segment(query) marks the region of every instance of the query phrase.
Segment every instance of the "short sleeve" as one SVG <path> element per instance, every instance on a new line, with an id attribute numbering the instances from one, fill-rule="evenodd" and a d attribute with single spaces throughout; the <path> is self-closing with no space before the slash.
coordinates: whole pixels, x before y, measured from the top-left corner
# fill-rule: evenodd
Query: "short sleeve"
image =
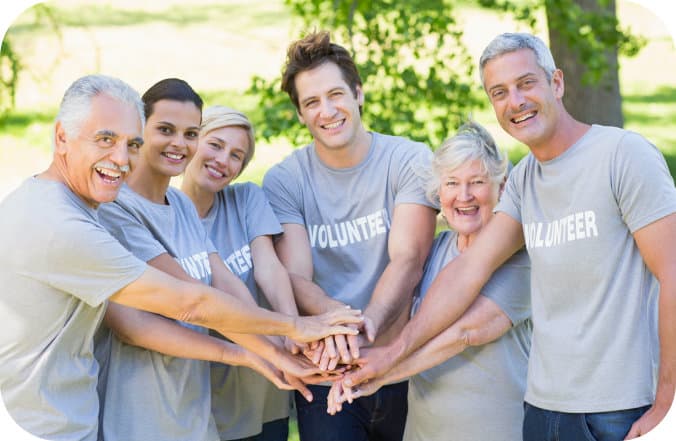
<path id="1" fill-rule="evenodd" d="M 426 145 L 419 143 L 412 143 L 405 146 L 405 153 L 400 160 L 396 181 L 397 185 L 395 199 L 395 205 L 403 203 L 410 203 L 423 205 L 438 209 L 439 207 L 434 203 L 428 200 L 425 193 L 425 171 L 431 167 L 432 152 Z"/>
<path id="2" fill-rule="evenodd" d="M 99 211 L 99 220 L 111 234 L 127 249 L 140 259 L 147 262 L 160 255 L 167 252 L 164 246 L 152 235 L 151 231 L 128 211 L 116 202 L 101 204 Z"/>
<path id="3" fill-rule="evenodd" d="M 632 233 L 649 224 L 676 211 L 676 189 L 663 156 L 657 148 L 640 135 L 632 132 L 627 132 L 620 140 L 612 162 L 611 185 L 621 213 L 621 217 Z"/>
<path id="4" fill-rule="evenodd" d="M 46 244 L 45 268 L 32 268 L 33 275 L 39 279 L 41 271 L 48 284 L 56 289 L 70 293 L 94 307 L 98 306 L 107 298 L 141 276 L 148 266 L 128 251 L 102 227 L 91 222 L 83 220 L 70 222 L 67 227 L 60 230 L 52 236 L 50 243 Z"/>
<path id="5" fill-rule="evenodd" d="M 501 212 L 505 213 L 518 222 L 522 224 L 521 207 L 521 191 L 523 188 L 524 175 L 526 167 L 525 167 L 528 156 L 525 156 L 514 168 L 509 175 L 504 189 L 496 206 L 493 211 L 496 213 Z"/>
<path id="6" fill-rule="evenodd" d="M 261 188 L 253 183 L 247 183 L 245 187 L 246 191 L 246 222 L 247 236 L 250 242 L 257 237 L 267 235 L 276 235 L 282 233 L 282 228 L 265 194 Z"/>
<path id="7" fill-rule="evenodd" d="M 525 250 L 522 249 L 514 255 L 495 271 L 492 276 L 482 289 L 481 294 L 495 302 L 510 319 L 514 327 L 531 316 L 530 270 L 530 261 Z"/>
<path id="8" fill-rule="evenodd" d="M 289 159 L 283 163 L 272 167 L 266 174 L 263 181 L 263 189 L 278 220 L 281 224 L 290 223 L 305 225 L 305 222 L 301 207 L 301 197 L 297 182 L 298 178 L 293 176 L 288 167 Z"/>

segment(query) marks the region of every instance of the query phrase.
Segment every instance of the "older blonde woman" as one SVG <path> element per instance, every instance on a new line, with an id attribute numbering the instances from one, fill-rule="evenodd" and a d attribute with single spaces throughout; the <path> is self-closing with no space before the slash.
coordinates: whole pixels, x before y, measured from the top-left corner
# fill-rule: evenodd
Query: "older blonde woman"
<path id="1" fill-rule="evenodd" d="M 288 274 L 278 259 L 273 246 L 272 237 L 283 232 L 261 188 L 251 182 L 231 184 L 247 166 L 253 156 L 255 147 L 253 128 L 247 117 L 239 111 L 222 106 L 213 106 L 204 111 L 197 150 L 185 173 L 182 189 L 194 203 L 205 227 L 221 258 L 232 272 L 244 282 L 258 304 L 289 315 L 298 315 Z M 224 440 L 244 439 L 249 440 L 282 441 L 287 440 L 290 397 L 288 392 L 278 389 L 261 375 L 246 367 L 212 364 L 211 372 L 212 386 L 212 407 L 220 437 Z"/>
<path id="2" fill-rule="evenodd" d="M 511 258 L 495 272 L 482 290 L 482 294 L 458 321 L 381 377 L 359 386 L 354 390 L 343 390 L 341 382 L 335 385 L 329 400 L 329 412 L 338 411 L 343 400 L 373 393 L 383 384 L 410 376 L 405 441 L 467 440 L 513 441 L 522 439 L 523 401 L 532 326 L 530 320 L 530 262 L 524 250 Z M 477 123 L 471 122 L 461 127 L 457 135 L 447 140 L 435 151 L 427 191 L 429 199 L 440 202 L 441 212 L 452 230 L 443 232 L 435 239 L 419 287 L 419 294 L 413 309 L 414 313 L 439 271 L 450 261 L 468 249 L 492 216 L 505 181 L 509 161 L 497 148 L 490 134 Z"/>

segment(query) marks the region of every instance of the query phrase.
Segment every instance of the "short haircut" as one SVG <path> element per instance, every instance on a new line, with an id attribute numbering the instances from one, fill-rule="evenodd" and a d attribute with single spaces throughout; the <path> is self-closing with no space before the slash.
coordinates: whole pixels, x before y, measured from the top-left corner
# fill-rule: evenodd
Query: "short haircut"
<path id="1" fill-rule="evenodd" d="M 154 104 L 161 100 L 166 100 L 182 102 L 190 102 L 194 103 L 198 110 L 202 111 L 203 101 L 200 97 L 186 81 L 175 78 L 167 78 L 156 83 L 152 86 L 143 94 L 142 98 L 144 105 L 145 117 L 149 118 L 152 114 L 154 110 Z"/>
<path id="2" fill-rule="evenodd" d="M 56 122 L 60 122 L 67 136 L 76 138 L 85 120 L 90 116 L 92 98 L 104 94 L 125 103 L 132 105 L 137 111 L 142 128 L 145 123 L 142 101 L 137 91 L 120 79 L 103 75 L 96 74 L 82 77 L 72 83 L 63 96 L 58 113 L 56 117 Z"/>
<path id="3" fill-rule="evenodd" d="M 225 106 L 215 105 L 204 110 L 199 136 L 202 137 L 214 130 L 226 127 L 238 127 L 243 129 L 247 132 L 249 143 L 249 147 L 242 164 L 241 173 L 251 160 L 255 151 L 255 138 L 252 124 L 245 114 L 237 110 Z"/>
<path id="4" fill-rule="evenodd" d="M 286 63 L 283 71 L 281 89 L 288 94 L 296 108 L 300 110 L 299 101 L 295 80 L 296 76 L 302 72 L 313 69 L 325 63 L 332 62 L 340 69 L 342 77 L 349 87 L 355 97 L 357 96 L 357 86 L 361 87 L 362 82 L 353 58 L 345 48 L 330 41 L 330 34 L 326 31 L 312 32 L 291 44 L 288 49 Z"/>
<path id="5" fill-rule="evenodd" d="M 483 126 L 471 120 L 461 126 L 456 135 L 444 141 L 434 153 L 425 188 L 427 197 L 432 203 L 439 203 L 439 196 L 438 192 L 444 171 L 454 170 L 468 162 L 476 160 L 480 161 L 484 170 L 493 183 L 502 183 L 508 171 L 509 160 L 506 154 L 498 149 L 490 133 Z"/>
<path id="6" fill-rule="evenodd" d="M 536 57 L 537 64 L 542 68 L 545 73 L 547 80 L 551 82 L 556 66 L 550 50 L 541 39 L 531 34 L 525 33 L 504 33 L 494 38 L 487 46 L 484 50 L 479 60 L 480 73 L 482 84 L 484 84 L 484 67 L 489 61 L 502 55 L 508 53 L 523 49 L 529 49 L 533 51 Z"/>

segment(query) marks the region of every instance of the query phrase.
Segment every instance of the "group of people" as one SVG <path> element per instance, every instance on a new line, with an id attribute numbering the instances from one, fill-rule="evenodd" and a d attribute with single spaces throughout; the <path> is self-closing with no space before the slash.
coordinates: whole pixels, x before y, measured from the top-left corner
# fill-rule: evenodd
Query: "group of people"
<path id="1" fill-rule="evenodd" d="M 232 182 L 252 160 L 256 144 L 252 124 L 242 112 L 220 105 L 208 107 L 186 81 L 171 78 L 157 82 L 141 96 L 123 81 L 98 74 L 79 78 L 65 93 L 54 126 L 54 159 L 46 171 L 29 178 L 0 204 L 0 316 L 5 330 L 0 337 L 0 392 L 11 416 L 26 431 L 46 439 L 123 441 L 218 440 L 286 441 L 289 417 L 294 401 L 301 441 L 484 440 L 488 441 L 619 440 L 643 435 L 663 419 L 674 398 L 676 366 L 676 248 L 676 189 L 660 151 L 637 133 L 576 121 L 563 107 L 564 79 L 544 42 L 529 34 L 500 34 L 487 46 L 480 60 L 481 80 L 501 127 L 531 151 L 514 169 L 485 128 L 470 120 L 432 153 L 428 146 L 400 137 L 368 131 L 361 121 L 366 92 L 349 51 L 331 41 L 328 32 L 314 32 L 290 44 L 281 82 L 313 140 L 267 171 L 261 186 Z M 434 236 L 438 212 L 451 229 Z M 169 185 L 172 177 L 183 174 L 180 190 Z"/>

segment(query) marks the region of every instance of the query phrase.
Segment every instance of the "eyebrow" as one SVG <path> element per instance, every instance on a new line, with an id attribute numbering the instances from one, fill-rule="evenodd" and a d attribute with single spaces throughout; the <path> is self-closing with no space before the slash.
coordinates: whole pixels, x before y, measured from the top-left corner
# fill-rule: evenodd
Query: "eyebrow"
<path id="1" fill-rule="evenodd" d="M 100 137 L 104 136 L 117 138 L 115 137 L 119 136 L 113 131 L 108 129 L 103 129 L 101 130 L 100 130 L 95 133 L 95 137 Z"/>
<path id="2" fill-rule="evenodd" d="M 517 82 L 522 80 L 527 77 L 532 76 L 536 76 L 536 73 L 532 72 L 528 72 L 520 76 L 516 79 Z M 503 83 L 501 83 L 493 86 L 486 90 L 490 91 L 489 92 L 497 88 L 504 87 Z"/>

